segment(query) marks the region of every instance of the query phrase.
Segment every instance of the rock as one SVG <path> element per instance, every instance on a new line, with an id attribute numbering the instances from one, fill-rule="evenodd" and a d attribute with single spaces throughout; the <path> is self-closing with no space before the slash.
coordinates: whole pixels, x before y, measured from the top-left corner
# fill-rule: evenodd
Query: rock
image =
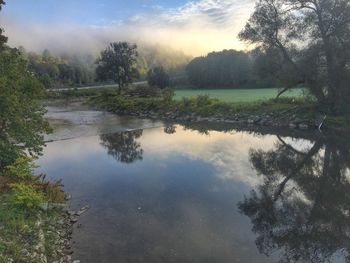
<path id="1" fill-rule="evenodd" d="M 301 123 L 301 124 L 298 125 L 299 129 L 304 130 L 310 129 L 308 128 L 310 127 L 306 124 Z"/>
<path id="2" fill-rule="evenodd" d="M 228 123 L 237 123 L 235 122 L 237 121 L 233 120 L 226 119 L 225 122 Z"/>
<path id="3" fill-rule="evenodd" d="M 67 214 L 70 216 L 72 216 L 76 214 L 76 212 L 71 210 L 67 211 Z"/>
<path id="4" fill-rule="evenodd" d="M 290 123 L 289 126 L 289 128 L 294 129 L 298 126 L 294 123 Z"/>
<path id="5" fill-rule="evenodd" d="M 75 213 L 76 215 L 80 216 L 86 212 L 90 209 L 90 206 L 88 205 L 85 206 L 80 209 L 80 210 Z"/>
<path id="6" fill-rule="evenodd" d="M 73 263 L 80 263 L 80 260 L 74 260 Z"/>
<path id="7" fill-rule="evenodd" d="M 75 223 L 79 220 L 75 217 L 71 217 L 70 220 L 71 223 Z"/>
<path id="8" fill-rule="evenodd" d="M 299 118 L 295 118 L 294 121 L 294 123 L 299 124 L 303 122 L 303 120 Z"/>

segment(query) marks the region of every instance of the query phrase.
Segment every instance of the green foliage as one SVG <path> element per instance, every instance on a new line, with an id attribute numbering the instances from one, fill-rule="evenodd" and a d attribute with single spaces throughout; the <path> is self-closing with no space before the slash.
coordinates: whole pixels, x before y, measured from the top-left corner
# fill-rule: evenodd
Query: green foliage
<path id="1" fill-rule="evenodd" d="M 0 53 L 0 153 L 0 170 L 14 162 L 18 156 L 28 153 L 34 157 L 41 153 L 44 143 L 43 138 L 43 134 L 50 131 L 48 123 L 44 119 L 45 110 L 38 99 L 42 98 L 44 88 L 39 81 L 27 69 L 27 63 L 20 55 L 16 49 L 7 49 Z"/>
<path id="2" fill-rule="evenodd" d="M 20 157 L 16 159 L 14 163 L 10 165 L 5 168 L 5 176 L 11 177 L 11 178 L 23 180 L 29 180 L 33 179 L 33 170 L 37 167 L 30 158 L 26 157 Z"/>
<path id="3" fill-rule="evenodd" d="M 254 11 L 245 27 L 239 35 L 240 39 L 258 46 L 268 54 L 271 50 L 280 62 L 279 77 L 286 90 L 298 83 L 303 83 L 316 98 L 320 105 L 327 105 L 327 111 L 333 115 L 342 114 L 347 111 L 350 98 L 350 91 L 349 87 L 350 75 L 349 65 L 350 61 L 350 54 L 349 50 L 350 42 L 350 6 L 348 0 L 325 0 L 321 1 L 289 0 L 258 0 Z"/>
<path id="4" fill-rule="evenodd" d="M 210 99 L 209 95 L 205 94 L 207 95 L 201 95 L 197 96 L 196 101 L 196 105 L 197 107 L 201 107 L 206 106 L 212 104 L 213 100 L 211 99 Z"/>
<path id="5" fill-rule="evenodd" d="M 117 83 L 119 87 L 118 92 L 120 95 L 122 88 L 126 85 L 131 84 L 134 79 L 138 76 L 137 63 L 137 59 L 138 55 L 137 50 L 137 46 L 130 44 L 126 42 L 119 42 L 117 43 L 112 43 L 103 51 L 101 53 L 100 57 L 97 61 L 97 66 L 96 71 L 97 79 L 101 81 L 113 81 Z"/>
<path id="6" fill-rule="evenodd" d="M 94 64 L 95 60 L 92 56 L 73 56 L 75 57 L 53 55 L 46 49 L 41 55 L 33 52 L 28 52 L 22 47 L 19 48 L 21 54 L 28 62 L 28 70 L 37 76 L 46 89 L 67 87 L 68 86 L 75 86 L 90 85 L 94 83 L 95 79 L 95 68 Z"/>
<path id="7" fill-rule="evenodd" d="M 210 53 L 205 57 L 199 57 L 192 60 L 188 65 L 186 69 L 187 75 L 191 84 L 199 88 L 218 87 L 239 87 L 253 82 L 252 69 L 252 61 L 248 54 L 243 52 L 232 50 L 225 50 L 221 52 L 214 52 Z"/>
<path id="8" fill-rule="evenodd" d="M 149 71 L 147 76 L 148 84 L 152 87 L 156 87 L 160 89 L 164 89 L 170 85 L 170 80 L 169 76 L 165 71 L 163 67 L 157 67 L 150 70 Z"/>
<path id="9" fill-rule="evenodd" d="M 31 185 L 26 184 L 22 183 L 17 183 L 12 186 L 12 189 L 7 199 L 8 205 L 10 207 L 16 210 L 18 210 L 32 212 L 38 209 L 40 205 L 41 204 L 46 201 L 45 195 L 40 191 Z"/>
<path id="10" fill-rule="evenodd" d="M 163 103 L 171 103 L 171 101 L 172 101 L 175 94 L 175 93 L 174 89 L 169 88 L 162 90 L 162 99 Z"/>
<path id="11" fill-rule="evenodd" d="M 160 91 L 158 88 L 147 86 L 149 85 L 138 85 L 130 88 L 125 91 L 125 94 L 128 95 L 135 97 L 147 98 L 148 97 L 159 97 L 160 95 Z"/>
<path id="12" fill-rule="evenodd" d="M 278 93 L 278 89 L 274 88 L 270 88 L 268 89 L 197 89 L 190 89 L 176 90 L 175 95 L 175 100 L 180 101 L 184 97 L 193 97 L 205 95 L 209 95 L 211 99 L 214 98 L 219 100 L 223 102 L 232 103 L 249 103 L 261 100 L 267 100 L 276 97 Z M 289 91 L 283 94 L 282 97 L 286 97 L 299 98 L 303 96 L 304 90 L 296 88 Z"/>

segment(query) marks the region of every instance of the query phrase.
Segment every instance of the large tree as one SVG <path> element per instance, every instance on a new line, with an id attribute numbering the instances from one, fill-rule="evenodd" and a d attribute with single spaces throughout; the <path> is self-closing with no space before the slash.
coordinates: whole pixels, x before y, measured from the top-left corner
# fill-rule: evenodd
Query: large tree
<path id="1" fill-rule="evenodd" d="M 273 48 L 278 50 L 283 58 L 285 64 L 294 77 L 294 85 L 303 81 L 321 105 L 327 105 L 327 109 L 333 113 L 339 113 L 345 109 L 350 98 L 350 18 L 350 2 L 346 0 L 259 0 L 251 17 L 239 37 L 243 40 L 262 47 L 266 50 Z M 288 84 L 281 93 L 293 86 L 289 79 Z"/>
<path id="2" fill-rule="evenodd" d="M 48 123 L 43 118 L 45 111 L 39 100 L 43 92 L 43 87 L 39 81 L 27 70 L 27 62 L 16 49 L 7 48 L 0 52 L 0 170 L 4 167 L 14 162 L 20 155 L 29 154 L 33 156 L 39 155 L 44 144 L 43 134 L 49 131 Z"/>
<path id="3" fill-rule="evenodd" d="M 132 83 L 133 80 L 138 76 L 137 63 L 137 58 L 138 54 L 136 45 L 125 42 L 118 42 L 116 43 L 111 43 L 105 50 L 101 52 L 101 55 L 97 62 L 98 65 L 96 71 L 97 79 L 101 81 L 105 81 L 112 80 L 118 84 L 118 93 L 120 94 L 122 89 L 127 85 Z"/>
<path id="4" fill-rule="evenodd" d="M 43 118 L 45 110 L 39 101 L 42 94 L 43 87 L 37 79 L 28 70 L 26 61 L 17 49 L 13 49 L 4 46 L 7 39 L 2 36 L 0 30 L 0 172 L 4 167 L 13 163 L 19 156 L 28 154 L 34 157 L 40 153 L 44 144 L 43 134 L 49 131 L 49 127 L 47 122 Z M 3 4 L 4 6 L 4 1 L 0 0 L 0 11 Z"/>

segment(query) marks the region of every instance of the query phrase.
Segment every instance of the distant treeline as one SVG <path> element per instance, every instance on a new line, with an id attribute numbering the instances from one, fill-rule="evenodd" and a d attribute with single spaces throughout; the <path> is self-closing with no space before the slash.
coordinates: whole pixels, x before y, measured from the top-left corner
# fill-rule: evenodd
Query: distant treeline
<path id="1" fill-rule="evenodd" d="M 54 55 L 47 50 L 45 50 L 41 55 L 33 52 L 28 52 L 23 48 L 19 48 L 21 53 L 28 61 L 28 70 L 35 74 L 47 89 L 71 86 L 80 86 L 93 84 L 95 80 L 95 67 L 94 65 L 95 59 L 92 55 L 84 56 L 71 56 L 63 54 L 64 55 Z"/>
<path id="2" fill-rule="evenodd" d="M 97 56 L 91 55 L 55 54 L 46 49 L 41 54 L 26 51 L 22 46 L 19 49 L 21 53 L 28 61 L 28 69 L 37 76 L 47 89 L 56 88 L 61 88 L 85 86 L 100 84 L 104 84 L 99 81 L 96 77 L 96 64 Z M 185 76 L 184 68 L 192 58 L 184 54 L 184 53 L 159 46 L 147 46 L 145 47 L 141 47 L 138 51 L 139 54 L 137 64 L 140 80 L 146 80 L 147 74 L 149 70 L 159 66 L 163 66 L 174 79 Z"/>
<path id="3" fill-rule="evenodd" d="M 138 48 L 137 68 L 139 73 L 139 80 L 146 80 L 147 72 L 155 68 L 160 66 L 164 68 L 169 76 L 171 81 L 171 85 L 177 87 L 189 85 L 198 88 L 209 88 L 213 89 L 228 88 L 263 88 L 280 86 L 279 77 L 283 75 L 288 75 L 288 68 L 283 74 L 282 58 L 278 57 L 273 50 L 262 51 L 258 49 L 247 52 L 232 50 L 224 50 L 220 52 L 213 52 L 205 56 L 192 59 L 180 52 L 158 46 Z M 74 87 L 105 84 L 96 78 L 97 57 L 92 55 L 86 55 L 54 54 L 47 50 L 40 54 L 32 52 L 28 52 L 22 47 L 19 49 L 24 57 L 28 60 L 29 68 L 48 89 Z"/>
<path id="4" fill-rule="evenodd" d="M 277 59 L 273 58 L 266 53 L 258 50 L 247 52 L 232 50 L 224 50 L 220 52 L 214 52 L 210 53 L 206 56 L 194 58 L 186 67 L 186 71 L 189 83 L 190 84 L 198 88 L 209 88 L 213 89 L 218 88 L 258 88 L 273 87 L 278 85 L 278 80 L 276 77 L 277 73 L 276 65 L 280 63 Z"/>

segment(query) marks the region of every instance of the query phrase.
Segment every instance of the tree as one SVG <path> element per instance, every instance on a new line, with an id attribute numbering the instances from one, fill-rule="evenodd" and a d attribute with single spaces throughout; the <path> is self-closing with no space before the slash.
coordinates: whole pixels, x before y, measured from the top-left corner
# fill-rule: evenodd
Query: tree
<path id="1" fill-rule="evenodd" d="M 105 81 L 112 80 L 118 84 L 118 93 L 120 94 L 125 85 L 131 84 L 134 78 L 138 76 L 137 65 L 137 46 L 130 44 L 126 42 L 119 42 L 117 43 L 111 43 L 105 50 L 101 52 L 101 56 L 97 61 L 97 65 L 96 71 L 97 79 L 101 81 Z"/>
<path id="2" fill-rule="evenodd" d="M 210 53 L 205 57 L 198 57 L 194 59 L 187 65 L 186 70 L 187 75 L 190 82 L 193 85 L 200 88 L 225 87 L 233 88 L 234 87 L 239 87 L 248 84 L 253 81 L 251 73 L 252 69 L 252 62 L 250 56 L 246 53 L 233 50 L 222 50 L 224 51 Z"/>
<path id="3" fill-rule="evenodd" d="M 148 84 L 152 87 L 156 87 L 160 89 L 164 89 L 170 85 L 170 78 L 168 74 L 165 71 L 163 67 L 156 67 L 148 71 L 147 80 L 148 80 Z"/>
<path id="4" fill-rule="evenodd" d="M 7 37 L 3 35 L 4 30 L 0 27 L 0 49 L 1 51 L 4 47 L 4 45 L 7 41 Z M 5 4 L 4 0 L 0 0 L 0 11 L 2 10 L 2 6 L 5 5 Z"/>
<path id="5" fill-rule="evenodd" d="M 49 125 L 43 118 L 45 111 L 39 100 L 43 92 L 43 87 L 36 77 L 28 71 L 26 61 L 16 49 L 7 48 L 0 53 L 0 154 L 0 170 L 6 166 L 12 164 L 19 156 L 28 154 L 32 156 L 36 156 L 41 153 L 44 144 L 43 135 L 49 131 Z"/>
<path id="6" fill-rule="evenodd" d="M 259 46 L 264 49 L 274 48 L 279 51 L 291 75 L 295 76 L 294 83 L 289 82 L 279 95 L 298 83 L 304 83 L 317 99 L 320 105 L 326 105 L 328 111 L 334 114 L 341 113 L 346 107 L 350 98 L 349 82 L 350 78 L 350 2 L 346 0 L 259 0 L 249 21 L 239 35 L 240 39 Z"/>

